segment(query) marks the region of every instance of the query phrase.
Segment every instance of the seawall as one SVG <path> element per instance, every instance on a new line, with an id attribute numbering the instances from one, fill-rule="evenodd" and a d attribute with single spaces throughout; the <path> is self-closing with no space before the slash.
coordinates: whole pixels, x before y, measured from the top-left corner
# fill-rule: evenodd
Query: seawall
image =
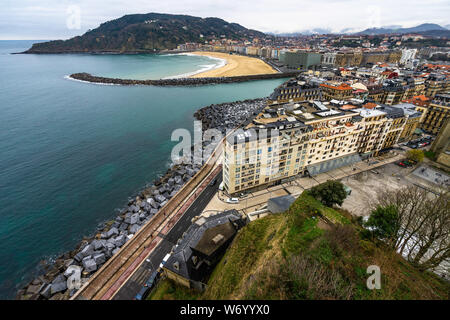
<path id="1" fill-rule="evenodd" d="M 299 73 L 296 72 L 291 72 L 287 73 L 279 73 L 269 74 L 253 75 L 229 77 L 194 78 L 178 78 L 154 80 L 138 80 L 114 78 L 95 76 L 88 73 L 76 73 L 69 76 L 71 79 L 93 83 L 102 84 L 127 85 L 136 85 L 159 86 L 196 86 L 213 84 L 236 83 L 259 80 L 278 79 L 294 77 Z"/>

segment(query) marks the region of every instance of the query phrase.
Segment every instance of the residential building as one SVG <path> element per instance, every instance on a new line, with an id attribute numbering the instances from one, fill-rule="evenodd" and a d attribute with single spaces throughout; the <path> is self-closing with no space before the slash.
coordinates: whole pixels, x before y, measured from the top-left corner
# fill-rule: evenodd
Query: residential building
<path id="1" fill-rule="evenodd" d="M 422 123 L 421 128 L 427 132 L 437 135 L 446 122 L 450 115 L 450 94 L 437 94 L 431 102 L 427 109 Z"/>
<path id="2" fill-rule="evenodd" d="M 239 229 L 245 225 L 245 221 L 239 213 L 235 210 L 230 210 L 206 217 L 202 216 L 196 219 L 184 234 L 182 238 L 178 240 L 163 268 L 165 275 L 170 279 L 184 286 L 202 291 L 205 289 L 206 278 L 223 255 Z"/>

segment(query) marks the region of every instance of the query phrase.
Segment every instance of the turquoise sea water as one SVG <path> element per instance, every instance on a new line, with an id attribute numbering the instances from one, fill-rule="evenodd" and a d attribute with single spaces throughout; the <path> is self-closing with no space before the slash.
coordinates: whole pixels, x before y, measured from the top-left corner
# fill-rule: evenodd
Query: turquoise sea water
<path id="1" fill-rule="evenodd" d="M 218 62 L 207 58 L 179 55 L 144 55 L 128 56 L 106 55 L 10 55 L 29 48 L 34 41 L 0 41 L 0 298 L 13 298 L 18 286 L 31 279 L 40 261 L 73 249 L 84 235 L 91 234 L 99 223 L 115 216 L 115 209 L 124 206 L 129 197 L 166 170 L 169 163 L 171 149 L 176 142 L 170 142 L 171 132 L 177 128 L 193 129 L 193 112 L 204 105 L 267 96 L 283 79 L 234 84 L 172 88 L 135 86 L 131 87 L 96 85 L 67 80 L 64 76 L 76 72 L 88 72 L 98 75 L 129 78 L 154 79 L 192 72 Z"/>

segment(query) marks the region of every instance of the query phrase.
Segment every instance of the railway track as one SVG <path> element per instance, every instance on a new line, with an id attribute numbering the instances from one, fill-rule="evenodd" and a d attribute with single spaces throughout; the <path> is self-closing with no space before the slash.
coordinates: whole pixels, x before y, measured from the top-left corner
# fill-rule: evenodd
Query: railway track
<path id="1" fill-rule="evenodd" d="M 111 299 L 124 283 L 132 276 L 134 272 L 162 239 L 159 234 L 162 229 L 169 228 L 176 222 L 171 221 L 172 217 L 176 217 L 180 215 L 180 210 L 185 210 L 184 206 L 189 206 L 192 202 L 191 197 L 196 196 L 198 188 L 208 183 L 217 172 L 221 170 L 221 164 L 214 170 L 214 165 L 208 164 L 209 159 L 207 163 L 179 192 L 180 194 L 187 189 L 192 188 L 187 196 L 182 197 L 182 201 L 175 196 L 146 224 L 110 259 L 75 293 L 71 300 L 106 300 Z M 192 187 L 195 183 L 196 187 Z M 176 205 L 177 201 L 181 201 Z"/>

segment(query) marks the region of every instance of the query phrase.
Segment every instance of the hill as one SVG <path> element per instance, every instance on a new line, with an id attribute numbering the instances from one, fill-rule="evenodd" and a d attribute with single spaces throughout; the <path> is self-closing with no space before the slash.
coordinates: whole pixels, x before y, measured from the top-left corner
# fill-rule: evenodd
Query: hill
<path id="1" fill-rule="evenodd" d="M 167 280 L 162 281 L 149 298 L 154 299 L 352 299 L 356 300 L 391 299 L 448 299 L 450 286 L 431 273 L 419 271 L 396 253 L 379 242 L 365 237 L 363 230 L 359 225 L 347 212 L 326 207 L 304 191 L 286 213 L 266 217 L 252 222 L 240 230 L 232 244 L 211 275 L 206 291 L 201 294 L 177 285 Z M 366 272 L 368 265 L 378 265 L 381 270 L 381 290 L 369 290 L 365 284 L 369 276 Z"/>
<path id="2" fill-rule="evenodd" d="M 415 27 L 407 28 L 389 28 L 385 27 L 379 28 L 370 28 L 363 31 L 356 33 L 363 35 L 371 35 L 394 34 L 400 34 L 415 33 L 419 33 L 425 35 L 430 35 L 435 36 L 433 35 L 444 36 L 449 36 L 450 32 L 449 30 L 437 24 L 425 23 Z"/>
<path id="3" fill-rule="evenodd" d="M 88 31 L 84 35 L 75 37 L 68 40 L 60 40 L 33 44 L 32 48 L 24 53 L 140 53 L 153 52 L 168 49 L 174 49 L 179 44 L 190 42 L 203 42 L 210 39 L 223 37 L 236 40 L 251 39 L 255 37 L 265 37 L 264 33 L 246 28 L 236 23 L 230 23 L 218 18 L 203 18 L 184 15 L 177 15 L 154 13 L 138 14 L 126 15 L 120 18 L 103 23 L 98 28 Z"/>

